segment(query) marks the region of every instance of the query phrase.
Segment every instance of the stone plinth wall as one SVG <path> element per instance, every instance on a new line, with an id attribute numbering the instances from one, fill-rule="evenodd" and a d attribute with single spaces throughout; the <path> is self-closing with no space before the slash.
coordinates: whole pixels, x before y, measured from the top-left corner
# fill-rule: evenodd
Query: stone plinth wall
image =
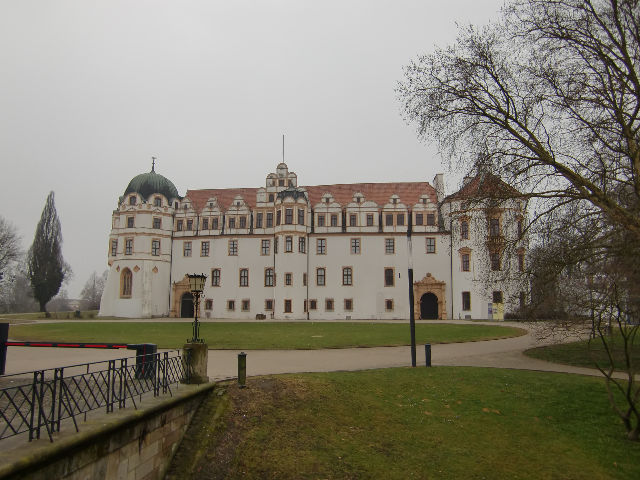
<path id="1" fill-rule="evenodd" d="M 83 479 L 98 480 L 104 479 L 149 480 L 162 479 L 185 432 L 197 408 L 208 393 L 214 388 L 214 383 L 197 387 L 180 386 L 180 392 L 174 392 L 174 397 L 158 399 L 151 405 L 117 418 L 118 414 L 106 415 L 101 418 L 103 424 L 87 428 L 82 424 L 80 433 L 74 433 L 43 446 L 43 440 L 12 451 L 13 462 L 0 467 L 0 479 L 23 479 L 46 480 L 62 479 L 77 480 Z"/>

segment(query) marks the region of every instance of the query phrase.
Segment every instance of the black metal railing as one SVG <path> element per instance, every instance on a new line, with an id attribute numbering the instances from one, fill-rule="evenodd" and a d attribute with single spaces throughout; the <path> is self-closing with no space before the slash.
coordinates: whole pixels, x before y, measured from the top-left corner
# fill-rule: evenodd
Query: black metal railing
<path id="1" fill-rule="evenodd" d="M 113 412 L 115 408 L 125 408 L 129 399 L 137 409 L 136 398 L 141 399 L 143 395 L 152 392 L 154 397 L 164 394 L 174 395 L 170 386 L 184 382 L 188 383 L 191 369 L 189 356 L 183 357 L 178 350 L 105 361 L 82 364 L 10 375 L 0 377 L 2 385 L 0 392 L 0 440 L 28 432 L 29 441 L 40 438 L 42 429 L 46 430 L 49 440 L 53 441 L 53 433 L 60 431 L 62 421 L 70 419 L 78 432 L 77 417 L 101 408 L 106 408 L 107 413 Z M 9 382 L 18 384 L 8 386 Z"/>

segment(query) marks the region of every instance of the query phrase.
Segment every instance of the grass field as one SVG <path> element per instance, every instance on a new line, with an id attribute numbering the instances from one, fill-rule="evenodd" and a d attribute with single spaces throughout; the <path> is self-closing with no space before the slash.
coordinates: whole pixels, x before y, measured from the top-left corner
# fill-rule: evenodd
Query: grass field
<path id="1" fill-rule="evenodd" d="M 594 368 L 596 362 L 606 369 L 610 363 L 600 339 L 596 338 L 589 343 L 589 341 L 581 341 L 535 348 L 523 352 L 527 355 L 535 358 L 552 362 L 584 367 Z M 614 360 L 614 365 L 618 368 L 623 367 L 624 357 L 621 338 L 614 335 L 611 343 Z M 636 365 L 640 365 L 640 338 L 637 338 L 634 343 L 631 349 L 631 356 L 632 362 Z"/>
<path id="2" fill-rule="evenodd" d="M 241 390 L 231 385 L 224 396 L 213 394 L 199 412 L 180 449 L 170 472 L 178 472 L 176 478 L 216 478 L 345 479 L 409 479 L 623 479 L 640 478 L 640 444 L 626 440 L 622 426 L 610 409 L 602 380 L 583 376 L 511 370 L 453 367 L 437 367 L 294 375 L 248 379 L 248 388 Z"/>
<path id="3" fill-rule="evenodd" d="M 205 339 L 210 348 L 223 349 L 312 349 L 404 345 L 409 343 L 409 326 L 405 324 L 389 324 L 361 322 L 340 323 L 322 322 L 299 322 L 283 323 L 275 322 L 245 323 L 201 323 L 200 336 Z M 161 348 L 176 348 L 182 346 L 192 332 L 191 322 L 101 322 L 78 322 L 10 325 L 9 338 L 19 340 L 37 340 L 91 342 L 155 343 Z M 518 336 L 527 332 L 517 328 L 497 326 L 437 324 L 417 324 L 416 329 L 417 343 L 440 343 L 463 342 Z"/>

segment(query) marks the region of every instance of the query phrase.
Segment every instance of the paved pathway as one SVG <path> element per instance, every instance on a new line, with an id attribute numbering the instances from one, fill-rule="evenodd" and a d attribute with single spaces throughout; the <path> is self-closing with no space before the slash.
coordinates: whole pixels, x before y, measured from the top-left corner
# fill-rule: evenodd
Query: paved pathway
<path id="1" fill-rule="evenodd" d="M 249 376 L 286 373 L 330 371 L 350 371 L 379 368 L 411 366 L 410 346 L 388 347 L 312 350 L 259 350 L 247 351 L 247 372 Z M 432 345 L 432 365 L 476 366 L 564 372 L 591 375 L 601 375 L 597 370 L 551 363 L 526 357 L 522 352 L 526 349 L 569 339 L 565 337 L 551 338 L 540 342 L 531 331 L 526 335 L 511 339 Z M 117 350 L 73 349 L 23 347 L 9 347 L 7 359 L 7 374 L 101 360 L 120 358 L 134 353 Z M 237 355 L 240 350 L 210 350 L 208 370 L 211 380 L 230 378 L 237 376 Z M 417 366 L 425 366 L 424 345 L 419 345 L 417 349 Z M 533 330 L 530 324 L 504 322 L 504 326 L 513 326 Z M 452 321 L 449 323 L 478 323 L 465 321 Z"/>

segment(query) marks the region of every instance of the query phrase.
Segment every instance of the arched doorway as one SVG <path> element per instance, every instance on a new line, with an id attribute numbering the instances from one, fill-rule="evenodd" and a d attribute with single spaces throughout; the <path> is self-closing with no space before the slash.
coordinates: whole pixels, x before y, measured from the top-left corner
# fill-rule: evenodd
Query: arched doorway
<path id="1" fill-rule="evenodd" d="M 431 292 L 423 294 L 420 300 L 420 319 L 439 319 L 438 304 L 438 299 L 436 295 Z"/>
<path id="2" fill-rule="evenodd" d="M 180 316 L 183 318 L 192 318 L 194 315 L 194 310 L 193 295 L 189 292 L 187 292 L 182 295 L 181 300 L 181 305 Z"/>

